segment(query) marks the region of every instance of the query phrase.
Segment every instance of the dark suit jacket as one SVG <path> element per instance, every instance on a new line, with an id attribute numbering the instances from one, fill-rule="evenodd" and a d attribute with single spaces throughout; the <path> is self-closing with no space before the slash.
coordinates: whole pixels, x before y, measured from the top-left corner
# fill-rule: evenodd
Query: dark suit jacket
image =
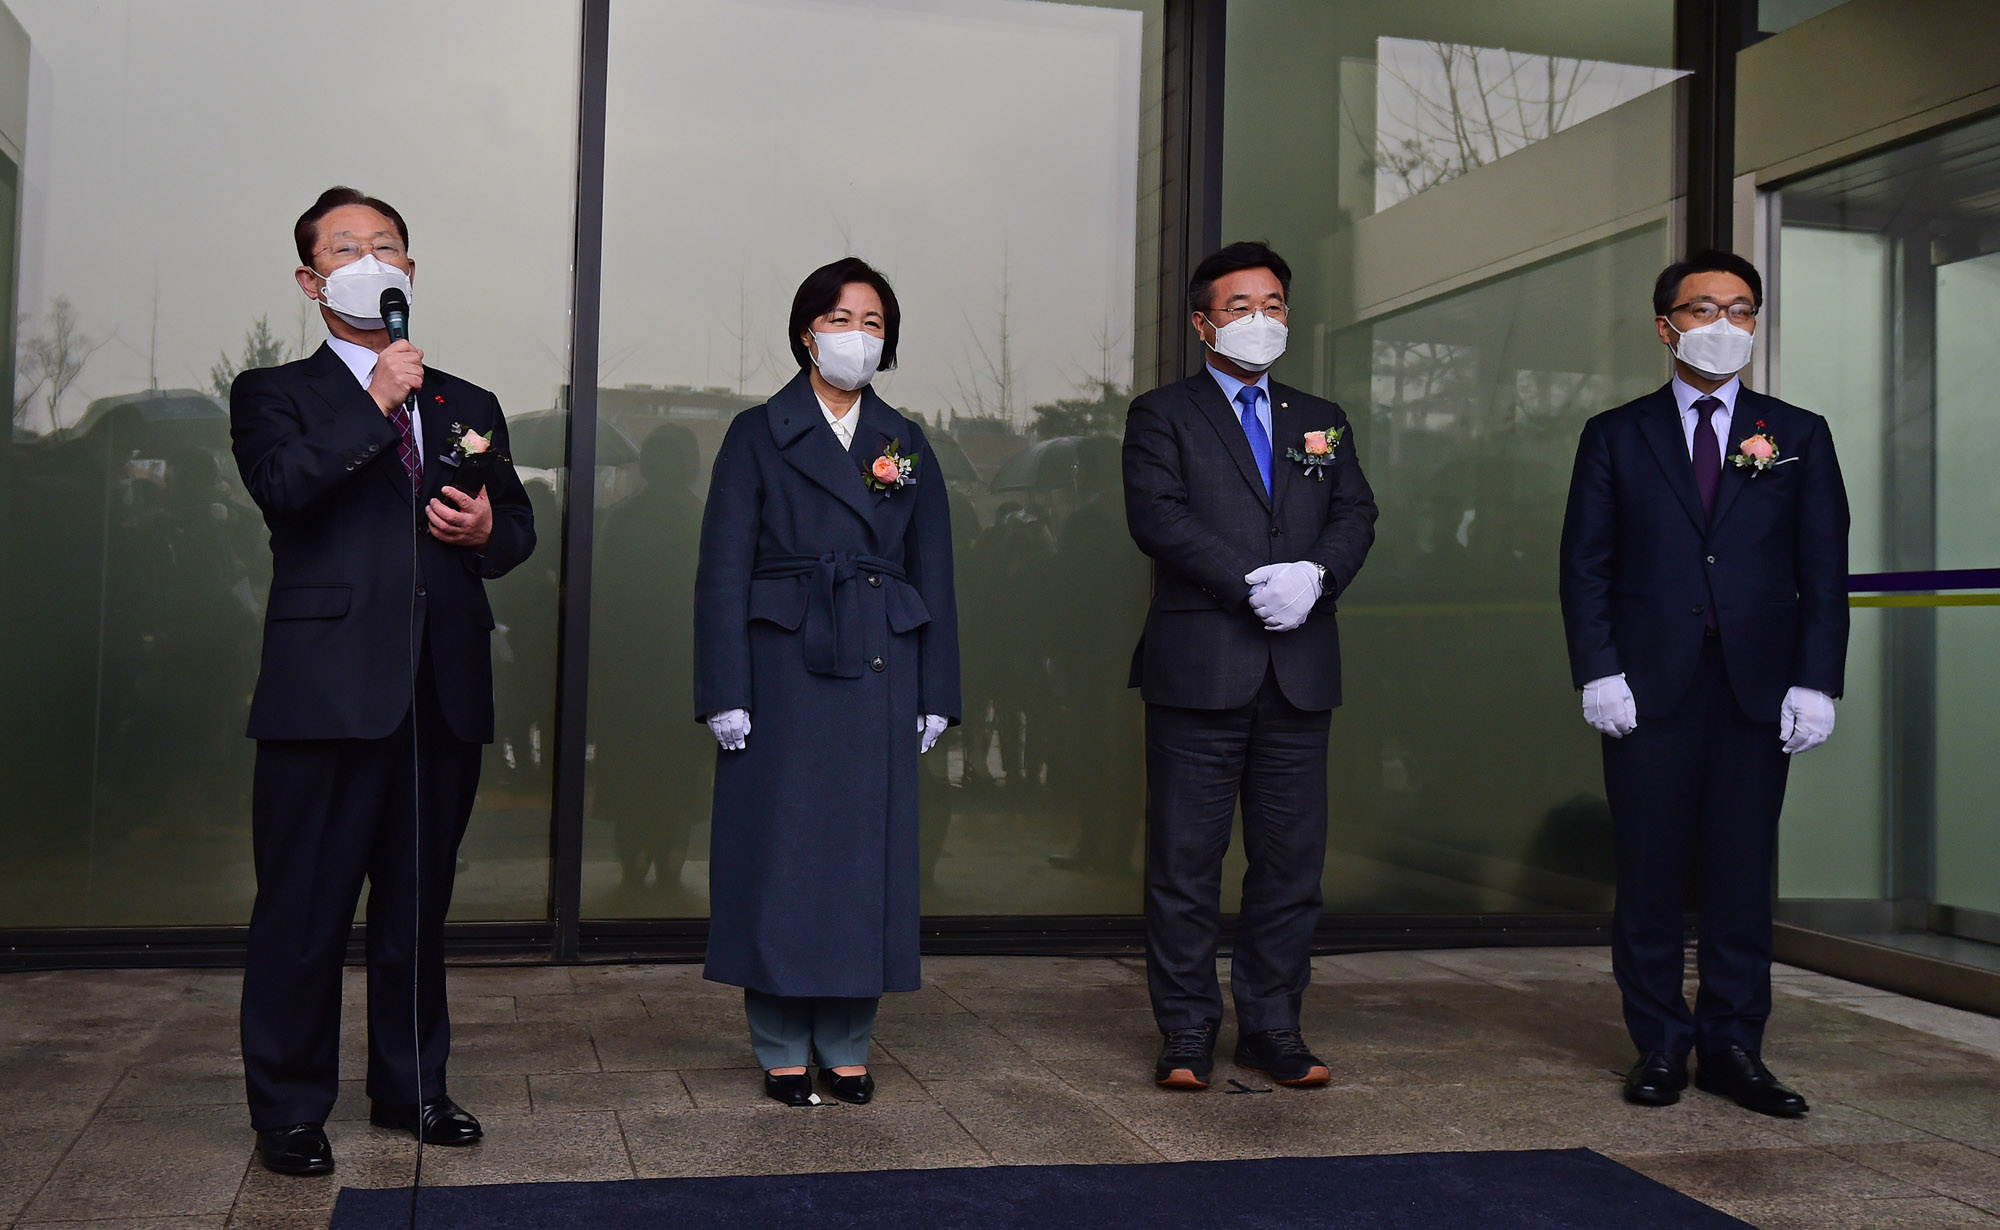
<path id="1" fill-rule="evenodd" d="M 1339 405 L 1272 381 L 1273 493 L 1267 496 L 1240 420 L 1213 376 L 1206 370 L 1192 378 L 1142 394 L 1128 411 L 1122 454 L 1128 527 L 1138 547 L 1155 561 L 1154 592 L 1130 679 L 1148 703 L 1200 709 L 1226 709 L 1248 704 L 1272 669 L 1287 699 L 1302 710 L 1330 710 L 1341 702 L 1341 681 L 1335 601 L 1358 572 L 1373 541 L 1377 509 L 1356 457 L 1353 431 L 1343 435 L 1322 480 L 1284 456 L 1311 431 L 1349 426 Z M 1288 633 L 1267 632 L 1251 608 L 1245 574 L 1268 563 L 1311 561 L 1326 568 L 1323 597 L 1302 626 Z"/>
<path id="2" fill-rule="evenodd" d="M 1577 453 L 1561 541 L 1560 593 L 1574 684 L 1624 673 L 1642 718 L 1671 712 L 1686 692 L 1699 655 L 1709 606 L 1713 604 L 1730 684 L 1745 713 L 1757 721 L 1777 721 L 1784 693 L 1794 685 L 1840 696 L 1848 631 L 1847 568 L 1848 503 L 1828 426 L 1823 417 L 1744 387 L 1737 396 L 1713 516 L 1704 521 L 1678 406 L 1669 386 L 1588 420 Z M 1730 463 L 1745 439 L 1761 432 L 1777 444 L 1780 464 L 1759 473 Z"/>
<path id="3" fill-rule="evenodd" d="M 484 554 L 445 545 L 431 537 L 421 507 L 450 481 L 453 467 L 441 460 L 454 422 L 493 436 L 493 452 L 504 458 L 509 449 L 506 425 L 494 395 L 438 369 L 429 369 L 418 393 L 425 453 L 420 496 L 414 500 L 397 449 L 401 437 L 334 351 L 325 345 L 302 361 L 240 373 L 231 389 L 231 432 L 238 468 L 269 529 L 273 566 L 260 673 L 247 732 L 256 739 L 383 738 L 394 732 L 410 707 L 412 619 L 419 622 L 434 668 L 441 707 L 455 736 L 470 742 L 492 741 L 493 715 L 489 634 L 494 622 L 481 579 L 501 576 L 530 555 L 535 541 L 530 505 L 511 464 L 496 459 L 486 483 L 493 510 L 492 538 Z"/>

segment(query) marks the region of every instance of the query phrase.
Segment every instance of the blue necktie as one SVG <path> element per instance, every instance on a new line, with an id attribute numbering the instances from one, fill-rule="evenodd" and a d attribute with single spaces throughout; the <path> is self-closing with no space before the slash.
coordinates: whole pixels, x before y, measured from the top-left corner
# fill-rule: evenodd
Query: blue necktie
<path id="1" fill-rule="evenodd" d="M 1257 463 L 1267 496 L 1272 492 L 1272 454 L 1270 440 L 1256 412 L 1262 390 L 1254 385 L 1246 385 L 1239 392 L 1236 399 L 1241 407 L 1241 421 L 1253 455 Z"/>

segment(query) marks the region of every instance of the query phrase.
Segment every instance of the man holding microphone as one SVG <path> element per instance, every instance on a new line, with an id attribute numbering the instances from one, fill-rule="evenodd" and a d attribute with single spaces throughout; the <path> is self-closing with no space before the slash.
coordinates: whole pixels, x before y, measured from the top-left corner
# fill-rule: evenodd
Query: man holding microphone
<path id="1" fill-rule="evenodd" d="M 392 340 L 384 299 L 407 306 L 414 269 L 404 220 L 388 203 L 342 186 L 326 190 L 295 224 L 298 286 L 319 305 L 330 339 L 309 357 L 277 368 L 243 371 L 231 389 L 232 451 L 269 529 L 274 566 L 260 673 L 247 733 L 258 741 L 252 807 L 257 892 L 250 927 L 240 1023 L 248 1097 L 262 1164 L 281 1174 L 325 1174 L 334 1164 L 323 1124 L 336 1098 L 342 967 L 361 884 L 366 880 L 369 1039 L 366 1088 L 373 1124 L 407 1130 L 429 1144 L 464 1145 L 480 1139 L 479 1122 L 448 1098 L 444 1076 L 449 1037 L 441 943 L 458 850 L 477 786 L 483 744 L 493 739 L 489 609 L 482 583 L 519 565 L 535 547 L 529 502 L 507 458 L 507 428 L 493 394 L 425 364 L 409 340 Z"/>

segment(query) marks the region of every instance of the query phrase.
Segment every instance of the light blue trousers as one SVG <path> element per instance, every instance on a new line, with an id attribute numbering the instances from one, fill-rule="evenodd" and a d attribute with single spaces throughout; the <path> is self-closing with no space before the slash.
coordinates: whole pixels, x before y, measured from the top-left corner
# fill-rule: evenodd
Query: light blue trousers
<path id="1" fill-rule="evenodd" d="M 744 996 L 751 1041 L 759 1064 L 764 1070 L 808 1065 L 816 1053 L 821 1067 L 865 1066 L 880 998 L 796 997 L 770 995 L 745 988 Z"/>

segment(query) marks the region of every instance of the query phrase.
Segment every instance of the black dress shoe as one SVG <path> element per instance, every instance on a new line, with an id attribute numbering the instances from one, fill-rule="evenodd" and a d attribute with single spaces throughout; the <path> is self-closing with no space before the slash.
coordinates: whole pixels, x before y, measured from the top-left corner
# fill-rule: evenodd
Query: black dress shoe
<path id="1" fill-rule="evenodd" d="M 808 1073 L 778 1075 L 767 1071 L 764 1076 L 764 1089 L 767 1096 L 789 1106 L 800 1107 L 812 1105 L 812 1080 Z"/>
<path id="2" fill-rule="evenodd" d="M 1154 1077 L 1156 1084 L 1166 1088 L 1196 1090 L 1206 1089 L 1212 1067 L 1217 1025 L 1211 1021 L 1200 1025 L 1164 1031 L 1164 1043 L 1156 1064 Z"/>
<path id="3" fill-rule="evenodd" d="M 298 1176 L 309 1176 L 329 1173 L 335 1168 L 329 1140 L 320 1124 L 300 1124 L 281 1128 L 258 1131 L 256 1151 L 265 1168 L 275 1173 Z"/>
<path id="4" fill-rule="evenodd" d="M 1325 1086 L 1330 1080 L 1330 1069 L 1309 1050 L 1296 1028 L 1245 1033 L 1240 1035 L 1234 1059 L 1238 1067 L 1264 1075 L 1276 1083 L 1297 1088 Z"/>
<path id="5" fill-rule="evenodd" d="M 407 1131 L 427 1144 L 453 1147 L 470 1145 L 482 1139 L 483 1132 L 477 1119 L 446 1096 L 439 1096 L 420 1105 L 394 1104 L 371 1100 L 370 1122 L 375 1126 Z"/>
<path id="6" fill-rule="evenodd" d="M 841 1075 L 826 1067 L 821 1067 L 820 1078 L 834 1098 L 855 1105 L 866 1105 L 871 1099 L 876 1086 L 872 1075 L 865 1072 L 857 1075 Z"/>
<path id="7" fill-rule="evenodd" d="M 1663 1107 L 1677 1103 L 1688 1082 L 1686 1058 L 1655 1051 L 1643 1054 L 1628 1072 L 1624 1081 L 1624 1099 L 1633 1104 L 1652 1107 Z"/>
<path id="8" fill-rule="evenodd" d="M 1801 1117 L 1810 1110 L 1803 1096 L 1784 1085 L 1765 1067 L 1760 1058 L 1733 1044 L 1724 1050 L 1700 1057 L 1695 1083 L 1705 1091 L 1729 1098 L 1744 1108 L 1763 1115 L 1787 1118 Z"/>

